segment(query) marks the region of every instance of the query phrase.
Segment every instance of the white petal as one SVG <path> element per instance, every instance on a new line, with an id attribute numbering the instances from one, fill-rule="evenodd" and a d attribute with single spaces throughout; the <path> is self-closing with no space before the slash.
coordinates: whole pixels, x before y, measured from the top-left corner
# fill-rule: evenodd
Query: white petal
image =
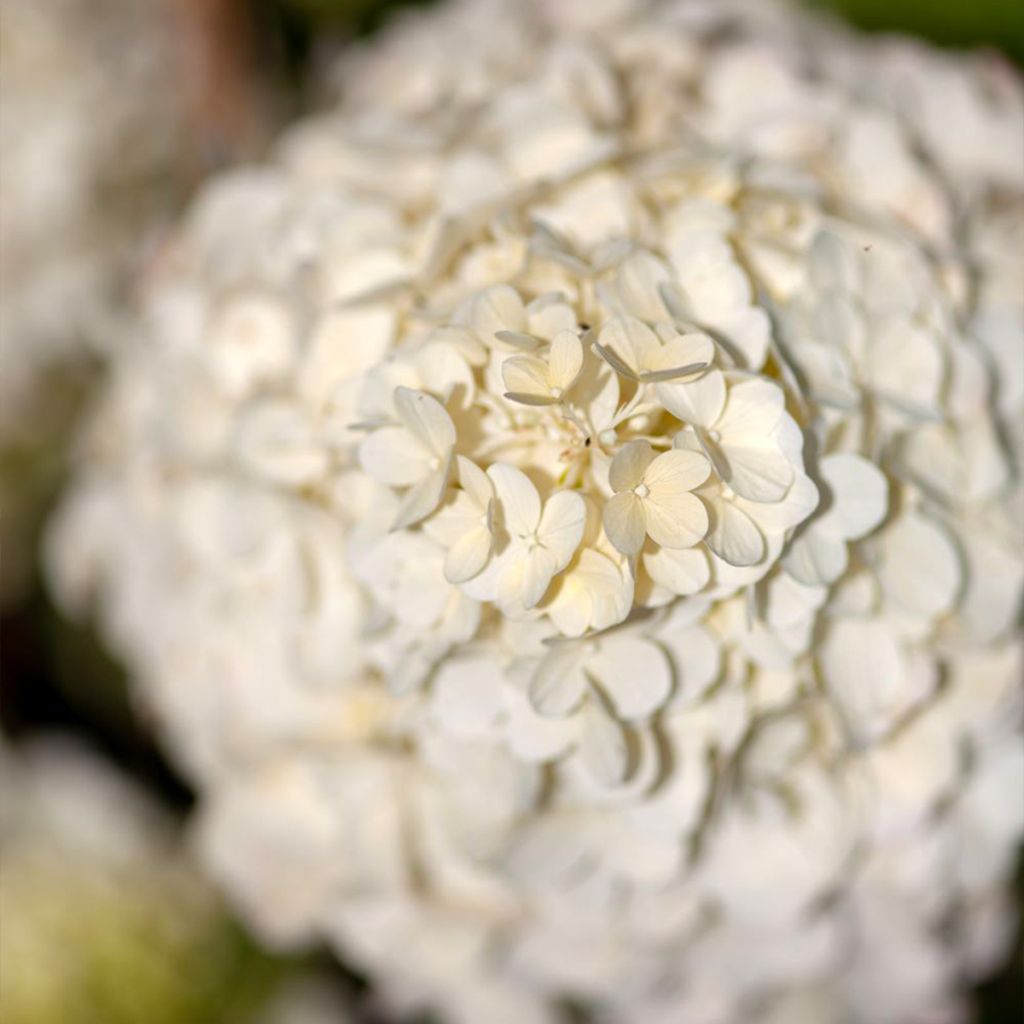
<path id="1" fill-rule="evenodd" d="M 908 668 L 905 658 L 894 636 L 885 624 L 876 620 L 838 619 L 831 622 L 820 649 L 819 659 L 825 683 L 830 694 L 842 710 L 846 721 L 859 741 L 873 738 L 892 725 L 901 706 L 901 694 L 907 678 Z"/>
<path id="2" fill-rule="evenodd" d="M 592 778 L 601 785 L 611 787 L 622 783 L 627 775 L 629 764 L 629 754 L 626 736 L 622 727 L 605 709 L 598 699 L 592 697 L 586 701 L 580 716 L 579 750 L 582 762 Z"/>
<path id="3" fill-rule="evenodd" d="M 709 519 L 706 508 L 699 498 L 689 492 L 656 498 L 654 490 L 644 502 L 644 510 L 647 533 L 656 543 L 664 547 L 681 549 L 690 548 L 704 538 L 708 531 Z"/>
<path id="4" fill-rule="evenodd" d="M 529 698 L 535 710 L 541 715 L 559 717 L 567 715 L 576 708 L 587 690 L 587 681 L 583 669 L 584 645 L 577 643 L 561 643 L 554 646 L 545 656 L 537 667 L 530 681 Z"/>
<path id="5" fill-rule="evenodd" d="M 474 301 L 471 316 L 472 327 L 485 344 L 494 345 L 495 333 L 500 330 L 521 332 L 525 326 L 526 317 L 522 299 L 514 289 L 506 285 L 497 285 L 486 290 Z"/>
<path id="6" fill-rule="evenodd" d="M 728 501 L 716 501 L 711 505 L 710 526 L 705 542 L 712 551 L 730 565 L 738 567 L 754 565 L 763 557 L 765 549 L 764 539 L 757 527 L 747 514 Z"/>
<path id="7" fill-rule="evenodd" d="M 415 437 L 402 427 L 382 427 L 372 432 L 360 444 L 358 454 L 360 465 L 372 478 L 391 486 L 409 486 L 423 479 L 430 471 L 431 452 Z"/>
<path id="8" fill-rule="evenodd" d="M 711 468 L 709 461 L 701 454 L 683 449 L 673 449 L 658 455 L 646 469 L 643 475 L 643 481 L 649 488 L 651 497 L 657 501 L 669 500 L 689 492 L 700 486 L 710 476 Z"/>
<path id="9" fill-rule="evenodd" d="M 944 529 L 920 515 L 910 512 L 888 527 L 880 538 L 879 578 L 886 593 L 906 610 L 932 617 L 943 613 L 953 605 L 961 586 L 962 570 L 958 552 Z"/>
<path id="10" fill-rule="evenodd" d="M 661 345 L 654 332 L 641 321 L 632 316 L 623 316 L 608 321 L 601 329 L 598 340 L 603 348 L 612 350 L 633 371 L 648 369 L 649 360 L 654 357 Z"/>
<path id="11" fill-rule="evenodd" d="M 493 485 L 483 470 L 473 462 L 460 454 L 456 459 L 456 466 L 458 483 L 471 498 L 475 505 L 482 510 L 486 510 L 488 504 L 494 497 Z"/>
<path id="12" fill-rule="evenodd" d="M 538 547 L 527 553 L 522 563 L 521 598 L 524 608 L 530 609 L 540 602 L 546 592 L 557 569 L 554 555 L 545 548 Z"/>
<path id="13" fill-rule="evenodd" d="M 637 440 L 624 445 L 614 456 L 609 468 L 609 482 L 616 492 L 629 490 L 640 484 L 648 467 L 655 459 L 656 453 L 649 443 L 643 440 Z"/>
<path id="14" fill-rule="evenodd" d="M 558 333 L 552 341 L 549 358 L 551 386 L 566 391 L 575 383 L 582 369 L 583 361 L 583 352 L 580 340 L 574 331 L 566 330 Z"/>
<path id="15" fill-rule="evenodd" d="M 508 391 L 517 394 L 535 396 L 545 399 L 545 403 L 553 400 L 547 366 L 543 361 L 531 356 L 514 356 L 503 361 L 501 368 L 502 378 Z"/>
<path id="16" fill-rule="evenodd" d="M 764 442 L 771 434 L 784 412 L 784 394 L 777 384 L 761 379 L 749 379 L 733 383 L 729 389 L 725 407 L 716 426 L 722 435 L 723 445 L 750 442 Z"/>
<path id="17" fill-rule="evenodd" d="M 446 730 L 457 736 L 485 736 L 497 720 L 502 710 L 502 674 L 500 665 L 487 655 L 472 655 L 467 657 L 448 660 L 443 663 L 432 682 L 430 703 L 434 714 Z"/>
<path id="18" fill-rule="evenodd" d="M 641 250 L 630 255 L 621 264 L 616 275 L 616 287 L 623 306 L 633 315 L 645 320 L 656 321 L 664 318 L 666 311 L 659 292 L 659 285 L 669 280 L 669 271 L 663 262 L 648 252 Z"/>
<path id="19" fill-rule="evenodd" d="M 456 584 L 464 582 L 477 575 L 483 568 L 490 554 L 493 538 L 489 531 L 481 525 L 463 534 L 448 551 L 444 563 L 444 576 L 450 582 Z"/>
<path id="20" fill-rule="evenodd" d="M 411 487 L 402 497 L 391 526 L 392 530 L 403 529 L 420 521 L 432 513 L 442 501 L 447 486 L 453 460 L 450 456 L 442 466 Z"/>
<path id="21" fill-rule="evenodd" d="M 888 480 L 877 467 L 862 457 L 854 454 L 836 453 L 821 459 L 820 470 L 831 493 L 832 503 L 822 520 L 821 527 L 848 540 L 859 539 L 875 528 L 885 517 L 888 507 Z"/>
<path id="22" fill-rule="evenodd" d="M 487 473 L 493 483 L 503 516 L 503 522 L 507 530 L 514 536 L 532 536 L 540 522 L 541 504 L 539 494 L 530 479 L 521 471 L 505 463 L 496 463 L 488 468 Z"/>
<path id="23" fill-rule="evenodd" d="M 794 539 L 783 559 L 783 564 L 787 572 L 805 586 L 814 586 L 833 583 L 844 572 L 848 562 L 848 550 L 845 542 L 819 529 L 815 522 L 808 530 Z"/>
<path id="24" fill-rule="evenodd" d="M 657 398 L 667 410 L 683 422 L 710 429 L 717 421 L 723 410 L 726 399 L 726 381 L 721 371 L 712 370 L 696 381 L 684 383 L 675 382 L 656 384 Z"/>
<path id="25" fill-rule="evenodd" d="M 680 596 L 684 596 L 696 593 L 704 587 L 711 575 L 707 557 L 701 548 L 691 548 L 677 549 L 660 547 L 643 555 L 644 568 L 655 583 Z"/>
<path id="26" fill-rule="evenodd" d="M 793 467 L 785 455 L 769 438 L 766 443 L 746 445 L 723 444 L 721 448 L 727 467 L 726 481 L 737 494 L 756 502 L 777 502 L 784 497 L 794 477 Z"/>
<path id="27" fill-rule="evenodd" d="M 446 410 L 436 399 L 424 392 L 400 386 L 395 389 L 394 396 L 395 411 L 411 434 L 421 441 L 436 455 L 443 456 L 455 445 L 456 434 L 454 425 Z"/>
<path id="28" fill-rule="evenodd" d="M 598 682 L 612 702 L 618 714 L 626 720 L 634 720 L 647 717 L 663 704 L 668 697 L 672 687 L 671 667 L 664 652 L 658 645 L 638 637 L 613 636 L 601 644 L 597 652 L 587 663 L 587 669 Z"/>
<path id="29" fill-rule="evenodd" d="M 704 333 L 695 332 L 675 336 L 652 354 L 645 369 L 656 372 L 696 365 L 710 365 L 714 359 L 715 347 L 711 338 Z"/>
<path id="30" fill-rule="evenodd" d="M 645 518 L 641 501 L 632 491 L 625 491 L 613 496 L 604 506 L 602 519 L 605 532 L 611 542 L 619 551 L 628 556 L 638 553 L 643 546 L 646 530 Z"/>
<path id="31" fill-rule="evenodd" d="M 577 492 L 561 491 L 551 496 L 545 504 L 537 531 L 539 542 L 553 555 L 555 562 L 555 572 L 561 571 L 568 563 L 577 549 L 582 539 L 586 520 L 586 505 L 583 499 Z"/>

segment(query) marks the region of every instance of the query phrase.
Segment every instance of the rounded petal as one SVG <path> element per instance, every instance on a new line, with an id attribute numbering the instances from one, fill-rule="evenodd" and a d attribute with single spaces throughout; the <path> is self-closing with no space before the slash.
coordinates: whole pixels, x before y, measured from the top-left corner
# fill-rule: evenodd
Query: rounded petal
<path id="1" fill-rule="evenodd" d="M 545 504 L 537 531 L 538 538 L 545 549 L 551 553 L 555 562 L 554 573 L 562 570 L 568 563 L 579 546 L 582 539 L 586 520 L 586 504 L 580 494 L 570 491 L 561 491 L 551 496 Z"/>
<path id="2" fill-rule="evenodd" d="M 409 486 L 423 479 L 429 472 L 431 453 L 419 440 L 402 427 L 381 427 L 364 438 L 359 447 L 358 454 L 360 465 L 373 478 L 390 486 Z"/>
<path id="3" fill-rule="evenodd" d="M 739 444 L 745 442 L 764 442 L 771 434 L 783 414 L 785 405 L 784 393 L 778 385 L 763 379 L 746 379 L 730 385 L 724 410 L 716 426 L 722 436 L 722 445 Z"/>
<path id="4" fill-rule="evenodd" d="M 795 579 L 806 586 L 817 586 L 834 582 L 844 571 L 848 563 L 848 549 L 844 541 L 825 532 L 815 523 L 805 532 L 794 538 L 783 560 L 786 571 Z"/>
<path id="5" fill-rule="evenodd" d="M 822 458 L 820 467 L 821 473 L 831 493 L 832 502 L 820 524 L 821 528 L 846 540 L 859 539 L 875 528 L 885 517 L 888 507 L 888 482 L 885 476 L 875 465 L 857 454 L 837 453 Z"/>
<path id="6" fill-rule="evenodd" d="M 502 377 L 507 390 L 512 393 L 538 397 L 547 400 L 552 398 L 547 365 L 543 361 L 531 356 L 513 356 L 503 361 L 501 368 Z"/>
<path id="7" fill-rule="evenodd" d="M 554 646 L 539 663 L 531 679 L 528 693 L 533 708 L 541 715 L 552 717 L 562 717 L 572 712 L 579 704 L 587 690 L 587 682 L 582 665 L 585 649 L 582 643 L 562 643 Z"/>
<path id="8" fill-rule="evenodd" d="M 793 467 L 782 451 L 770 441 L 755 445 L 741 445 L 722 444 L 722 450 L 728 470 L 727 482 L 737 494 L 752 501 L 767 503 L 780 501 L 785 495 L 794 477 Z"/>
<path id="9" fill-rule="evenodd" d="M 526 554 L 522 564 L 521 588 L 521 597 L 524 608 L 530 609 L 540 602 L 548 588 L 557 569 L 554 555 L 545 548 L 537 547 Z"/>
<path id="10" fill-rule="evenodd" d="M 661 345 L 656 335 L 646 324 L 632 316 L 621 316 L 608 321 L 601 329 L 598 340 L 601 346 L 614 352 L 632 371 L 639 371 L 648 368 L 650 360 L 654 358 Z"/>
<path id="11" fill-rule="evenodd" d="M 583 364 L 583 354 L 582 345 L 577 334 L 570 330 L 563 330 L 556 335 L 551 344 L 549 359 L 549 378 L 552 387 L 568 390 L 576 381 L 580 374 Z"/>
<path id="12" fill-rule="evenodd" d="M 765 550 L 764 538 L 754 523 L 747 514 L 728 501 L 718 501 L 711 506 L 710 526 L 705 542 L 713 552 L 730 565 L 740 567 L 754 565 L 763 557 Z"/>
<path id="13" fill-rule="evenodd" d="M 453 584 L 465 582 L 478 574 L 483 568 L 490 554 L 493 540 L 492 535 L 482 525 L 465 533 L 448 551 L 444 563 L 444 574 L 446 579 Z"/>
<path id="14" fill-rule="evenodd" d="M 669 696 L 672 686 L 671 666 L 664 651 L 657 645 L 640 637 L 622 636 L 613 634 L 587 662 L 587 671 L 595 678 L 611 701 L 617 713 L 626 720 L 635 720 L 647 717 L 663 704 Z"/>
<path id="15" fill-rule="evenodd" d="M 661 404 L 673 415 L 685 423 L 707 428 L 713 427 L 721 414 L 726 400 L 726 381 L 721 371 L 712 370 L 697 380 L 685 383 L 671 382 L 656 385 L 656 393 Z"/>
<path id="16" fill-rule="evenodd" d="M 403 529 L 420 521 L 432 513 L 442 501 L 447 486 L 453 460 L 449 457 L 442 466 L 414 485 L 403 495 L 391 526 L 392 530 Z"/>
<path id="17" fill-rule="evenodd" d="M 541 506 L 539 494 L 530 479 L 520 470 L 506 463 L 495 463 L 488 468 L 487 473 L 493 484 L 497 498 L 502 510 L 504 525 L 512 536 L 531 536 L 536 530 L 540 520 Z"/>
<path id="18" fill-rule="evenodd" d="M 522 332 L 526 325 L 526 312 L 521 298 L 514 288 L 507 285 L 496 285 L 483 292 L 473 303 L 471 314 L 472 327 L 485 344 L 493 345 L 495 341 L 495 332 L 502 330 Z"/>
<path id="19" fill-rule="evenodd" d="M 959 592 L 963 574 L 959 554 L 944 528 L 918 514 L 910 513 L 886 528 L 880 539 L 879 579 L 886 593 L 905 610 L 930 617 L 942 614 L 952 606 Z"/>
<path id="20" fill-rule="evenodd" d="M 643 481 L 649 488 L 651 498 L 657 501 L 668 500 L 692 491 L 706 481 L 711 471 L 711 466 L 707 458 L 696 452 L 684 449 L 673 449 L 658 455 L 649 465 L 643 475 Z"/>
<path id="21" fill-rule="evenodd" d="M 443 455 L 455 445 L 456 435 L 454 424 L 444 407 L 432 396 L 422 391 L 417 391 L 400 385 L 394 391 L 394 403 L 396 413 L 410 433 L 419 440 L 436 455 Z"/>
<path id="22" fill-rule="evenodd" d="M 701 500 L 690 492 L 674 493 L 663 495 L 652 490 L 650 495 L 644 502 L 644 512 L 646 520 L 646 531 L 657 544 L 669 548 L 689 548 L 701 541 L 708 531 L 709 519 L 707 511 Z"/>
<path id="23" fill-rule="evenodd" d="M 652 551 L 645 552 L 643 559 L 644 568 L 655 583 L 677 595 L 684 596 L 699 592 L 706 584 L 710 576 L 710 569 L 707 557 L 701 548 L 677 548 L 660 547 Z"/>
<path id="24" fill-rule="evenodd" d="M 649 443 L 643 440 L 637 440 L 624 445 L 613 457 L 609 470 L 609 482 L 616 492 L 630 490 L 640 484 L 648 467 L 656 459 L 656 453 Z"/>
<path id="25" fill-rule="evenodd" d="M 579 752 L 582 762 L 588 773 L 598 784 L 610 787 L 621 784 L 627 777 L 629 765 L 629 750 L 626 736 L 622 726 L 608 712 L 597 697 L 592 697 L 586 701 L 580 716 Z"/>
<path id="26" fill-rule="evenodd" d="M 494 498 L 494 487 L 483 470 L 468 458 L 460 455 L 456 457 L 456 468 L 458 483 L 466 493 L 481 510 L 486 510 L 488 503 Z"/>
<path id="27" fill-rule="evenodd" d="M 628 556 L 638 553 L 643 546 L 646 530 L 646 525 L 641 500 L 630 490 L 615 495 L 605 504 L 603 512 L 603 524 L 605 532 L 611 542 L 619 551 Z"/>

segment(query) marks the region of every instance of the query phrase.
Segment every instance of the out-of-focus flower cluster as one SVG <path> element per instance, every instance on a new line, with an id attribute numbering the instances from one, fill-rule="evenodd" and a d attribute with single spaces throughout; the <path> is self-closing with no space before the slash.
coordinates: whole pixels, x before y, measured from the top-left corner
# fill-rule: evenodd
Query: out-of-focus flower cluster
<path id="1" fill-rule="evenodd" d="M 102 1020 L 121 1023 L 147 1021 L 175 1024 L 198 1019 L 205 999 L 230 979 L 218 976 L 231 962 L 225 955 L 232 938 L 217 898 L 181 845 L 171 821 L 135 787 L 96 754 L 55 737 L 27 747 L 3 749 L 4 790 L 0 811 L 0 906 L 3 916 L 3 941 L 0 945 L 0 1011 L 10 1024 Z"/>
<path id="2" fill-rule="evenodd" d="M 129 268 L 141 258 L 146 234 L 172 197 L 175 131 L 181 112 L 169 87 L 171 54 L 163 4 L 149 0 L 1 0 L 0 5 L 0 333 L 4 367 L 0 383 L 0 492 L 3 496 L 4 567 L 0 575 L 0 600 L 12 599 L 31 567 L 31 537 L 39 511 L 38 493 L 50 485 L 39 477 L 52 467 L 52 447 L 66 429 L 77 404 L 91 359 L 118 334 L 118 316 L 129 287 Z"/>
<path id="3" fill-rule="evenodd" d="M 284 945 L 326 936 L 399 1007 L 427 1003 L 453 1021 L 558 1021 L 567 998 L 613 1021 L 957 1021 L 963 984 L 999 959 L 1012 923 L 1002 895 L 1022 826 L 1016 623 L 1024 564 L 1016 525 L 1020 467 L 1007 442 L 1022 426 L 1020 82 L 998 61 L 945 58 L 905 42 L 872 43 L 772 4 L 467 1 L 402 22 L 344 69 L 344 102 L 287 133 L 271 163 L 214 180 L 196 203 L 148 296 L 138 346 L 122 355 L 50 551 L 55 581 L 68 608 L 96 599 L 108 634 L 139 675 L 141 696 L 204 796 L 200 813 L 208 864 L 267 940 Z"/>

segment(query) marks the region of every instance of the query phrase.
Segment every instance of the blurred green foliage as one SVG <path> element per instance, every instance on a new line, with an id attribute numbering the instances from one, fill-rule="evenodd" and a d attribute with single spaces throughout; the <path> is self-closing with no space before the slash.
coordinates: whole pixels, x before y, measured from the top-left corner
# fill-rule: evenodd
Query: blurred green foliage
<path id="1" fill-rule="evenodd" d="M 831 10 L 864 29 L 875 31 L 897 31 L 922 37 L 944 46 L 967 47 L 986 46 L 1000 49 L 1019 63 L 1024 63 L 1024 4 L 1019 0 L 806 0 L 810 5 Z"/>
<path id="2" fill-rule="evenodd" d="M 1018 62 L 1024 63 L 1024 4 L 1019 0 L 805 0 L 809 5 L 831 10 L 862 28 L 875 31 L 898 31 L 920 36 L 945 46 L 989 46 L 999 48 Z M 373 29 L 394 8 L 411 5 L 422 6 L 435 0 L 285 0 L 304 16 L 348 33 L 359 34 Z"/>

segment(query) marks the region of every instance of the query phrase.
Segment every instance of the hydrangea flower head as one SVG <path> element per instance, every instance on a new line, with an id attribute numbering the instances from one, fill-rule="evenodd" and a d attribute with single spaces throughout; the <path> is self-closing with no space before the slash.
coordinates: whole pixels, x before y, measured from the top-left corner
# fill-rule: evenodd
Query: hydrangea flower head
<path id="1" fill-rule="evenodd" d="M 55 582 L 69 607 L 97 595 L 107 631 L 138 673 L 141 695 L 204 796 L 199 823 L 210 865 L 267 940 L 286 945 L 326 937 L 398 1007 L 429 1004 L 451 1021 L 559 1021 L 568 998 L 615 1022 L 868 1019 L 907 1024 L 925 1010 L 957 1011 L 959 981 L 997 958 L 1006 921 L 1000 900 L 1020 822 L 1013 627 L 1024 570 L 1013 520 L 1020 466 L 1004 439 L 1019 427 L 1024 389 L 992 372 L 1018 358 L 1021 297 L 1001 278 L 1024 191 L 1000 155 L 964 162 L 954 141 L 914 114 L 932 84 L 970 104 L 978 133 L 1019 130 L 1020 85 L 1002 66 L 934 56 L 909 44 L 874 44 L 777 6 L 683 0 L 660 4 L 465 1 L 402 21 L 353 61 L 338 109 L 290 130 L 270 164 L 212 181 L 185 224 L 147 299 L 138 347 L 119 361 L 75 490 L 51 538 Z M 224 317 L 241 296 L 258 316 Z"/>

